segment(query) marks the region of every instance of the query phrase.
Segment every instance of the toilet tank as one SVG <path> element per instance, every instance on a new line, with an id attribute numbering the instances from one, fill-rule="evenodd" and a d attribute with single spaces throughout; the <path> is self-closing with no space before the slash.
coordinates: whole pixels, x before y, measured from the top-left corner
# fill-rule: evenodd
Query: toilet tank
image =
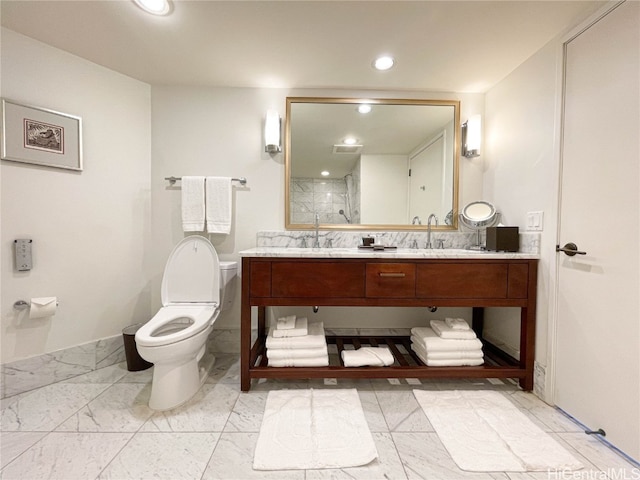
<path id="1" fill-rule="evenodd" d="M 219 261 L 220 269 L 220 301 L 221 311 L 229 309 L 233 303 L 235 296 L 236 281 L 238 266 L 238 262 L 232 261 Z"/>

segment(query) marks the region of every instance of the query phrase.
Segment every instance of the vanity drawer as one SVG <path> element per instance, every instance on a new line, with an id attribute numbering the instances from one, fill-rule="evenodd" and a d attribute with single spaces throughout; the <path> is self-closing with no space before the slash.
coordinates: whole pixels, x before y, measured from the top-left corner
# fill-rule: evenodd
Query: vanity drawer
<path id="1" fill-rule="evenodd" d="M 474 264 L 449 263 L 441 264 L 418 265 L 416 276 L 416 296 L 420 298 L 445 298 L 478 299 L 487 298 L 498 299 L 507 298 L 508 288 L 508 277 L 509 267 L 507 263 L 485 264 Z"/>
<path id="2" fill-rule="evenodd" d="M 415 295 L 416 267 L 414 264 L 402 263 L 369 263 L 366 267 L 366 297 L 372 297 L 395 298 L 413 298 Z"/>
<path id="3" fill-rule="evenodd" d="M 273 262 L 271 270 L 271 297 L 331 297 L 348 298 L 363 297 L 365 288 L 365 265 L 357 262 L 297 262 Z"/>

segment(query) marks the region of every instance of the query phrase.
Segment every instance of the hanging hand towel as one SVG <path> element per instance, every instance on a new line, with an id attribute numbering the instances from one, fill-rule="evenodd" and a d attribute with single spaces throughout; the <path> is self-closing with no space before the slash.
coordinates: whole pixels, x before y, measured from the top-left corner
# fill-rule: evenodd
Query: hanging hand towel
<path id="1" fill-rule="evenodd" d="M 208 233 L 229 234 L 231 229 L 231 220 L 232 198 L 231 190 L 232 186 L 230 177 L 206 177 L 206 220 Z"/>
<path id="2" fill-rule="evenodd" d="M 182 193 L 181 202 L 183 231 L 187 232 L 200 232 L 204 231 L 205 223 L 205 178 L 201 176 L 184 176 L 181 181 L 182 185 Z"/>

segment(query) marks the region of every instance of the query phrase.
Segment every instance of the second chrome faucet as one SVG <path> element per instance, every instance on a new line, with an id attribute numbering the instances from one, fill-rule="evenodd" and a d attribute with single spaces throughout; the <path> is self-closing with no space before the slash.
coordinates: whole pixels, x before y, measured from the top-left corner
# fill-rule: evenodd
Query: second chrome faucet
<path id="1" fill-rule="evenodd" d="M 431 240 L 431 229 L 432 223 L 431 225 L 432 220 L 435 220 L 435 225 L 437 228 L 438 224 L 438 219 L 436 215 L 432 213 L 432 214 L 429 215 L 427 222 L 427 241 L 425 247 L 425 248 L 429 249 L 433 248 Z"/>

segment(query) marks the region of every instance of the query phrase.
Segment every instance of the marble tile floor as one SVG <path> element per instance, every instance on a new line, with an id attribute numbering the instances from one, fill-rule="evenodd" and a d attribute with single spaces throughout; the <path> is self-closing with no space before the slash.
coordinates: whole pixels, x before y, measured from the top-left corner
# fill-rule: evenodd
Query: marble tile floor
<path id="1" fill-rule="evenodd" d="M 522 392 L 512 381 L 486 380 L 431 381 L 414 379 L 398 380 L 363 380 L 255 381 L 250 393 L 241 393 L 239 387 L 239 360 L 237 355 L 219 355 L 208 380 L 196 397 L 183 406 L 167 412 L 154 412 L 147 407 L 152 369 L 129 373 L 122 363 L 1 400 L 1 478 L 37 480 L 144 479 L 190 480 L 211 479 L 240 480 L 249 479 L 300 480 L 349 479 L 428 479 L 432 480 L 483 479 L 607 480 L 640 478 L 640 470 L 602 442 L 584 434 L 578 425 L 531 394 Z M 553 436 L 586 466 L 578 472 L 512 473 L 508 472 L 472 473 L 459 470 L 447 453 L 412 394 L 412 389 L 489 389 L 501 391 L 538 425 Z M 267 395 L 270 390 L 284 388 L 357 388 L 379 455 L 379 460 L 358 468 L 319 470 L 298 470 L 267 472 L 253 471 L 251 465 Z"/>

